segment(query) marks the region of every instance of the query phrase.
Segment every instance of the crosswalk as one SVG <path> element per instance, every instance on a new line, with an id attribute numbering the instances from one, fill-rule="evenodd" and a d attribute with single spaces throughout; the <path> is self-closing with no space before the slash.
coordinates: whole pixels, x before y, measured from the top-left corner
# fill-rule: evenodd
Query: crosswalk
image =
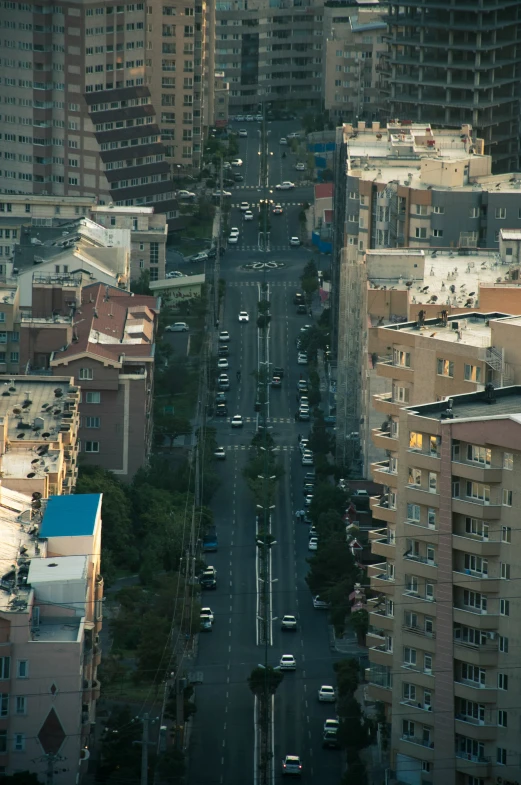
<path id="1" fill-rule="evenodd" d="M 241 251 L 259 251 L 264 249 L 259 249 L 259 247 L 256 243 L 256 245 L 236 245 L 235 248 Z M 286 251 L 292 247 L 288 244 L 283 245 L 270 245 L 269 251 L 273 252 L 276 251 Z M 234 247 L 232 246 L 228 248 L 228 252 L 229 250 Z"/>
<path id="2" fill-rule="evenodd" d="M 224 450 L 229 452 L 234 451 L 245 451 L 249 449 L 251 445 L 243 444 L 238 445 L 222 445 Z M 292 445 L 280 445 L 280 450 L 288 452 L 293 452 L 296 448 Z"/>
<path id="3" fill-rule="evenodd" d="M 294 418 L 288 417 L 276 417 L 274 418 L 267 418 L 267 422 L 275 424 L 278 423 L 293 423 L 295 422 Z M 244 424 L 257 423 L 257 417 L 243 417 Z M 225 419 L 227 423 L 231 423 L 232 419 L 233 418 L 229 417 Z"/>
<path id="4" fill-rule="evenodd" d="M 270 289 L 276 287 L 280 287 L 294 289 L 300 285 L 300 281 L 294 280 L 296 281 L 278 281 L 270 282 Z M 227 287 L 239 287 L 252 286 L 257 287 L 261 285 L 262 281 L 253 281 L 249 280 L 247 281 L 243 281 L 227 282 Z"/>

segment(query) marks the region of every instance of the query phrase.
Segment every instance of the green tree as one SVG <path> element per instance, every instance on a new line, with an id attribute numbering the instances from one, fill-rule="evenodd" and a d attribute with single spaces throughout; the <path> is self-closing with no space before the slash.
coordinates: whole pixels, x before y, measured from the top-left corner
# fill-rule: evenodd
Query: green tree
<path id="1" fill-rule="evenodd" d="M 252 670 L 248 678 L 248 682 L 250 689 L 255 696 L 262 698 L 265 694 L 274 695 L 277 689 L 284 677 L 282 672 L 271 666 L 265 667 L 258 666 Z"/>
<path id="2" fill-rule="evenodd" d="M 139 279 L 131 281 L 130 288 L 131 292 L 135 294 L 146 295 L 154 295 L 150 287 L 150 270 L 143 270 L 140 275 Z"/>
<path id="3" fill-rule="evenodd" d="M 159 778 L 159 785 L 164 781 L 170 785 L 180 785 L 185 782 L 186 766 L 184 754 L 179 750 L 172 746 L 159 756 L 156 767 L 156 771 Z"/>
<path id="4" fill-rule="evenodd" d="M 178 436 L 191 433 L 192 429 L 190 421 L 185 417 L 180 417 L 173 414 L 165 413 L 161 413 L 156 416 L 154 424 L 155 429 L 155 433 L 154 437 L 157 444 L 162 444 L 166 438 L 169 442 L 170 451 L 172 451 L 174 442 Z"/>
<path id="5" fill-rule="evenodd" d="M 312 429 L 309 437 L 310 443 L 310 449 L 316 454 L 328 455 L 332 451 L 333 443 L 333 439 L 327 428 L 322 414 L 315 417 Z"/>
<path id="6" fill-rule="evenodd" d="M 153 681 L 160 683 L 166 676 L 168 669 L 171 654 L 170 625 L 168 620 L 151 611 L 142 618 L 140 626 L 140 638 L 136 653 L 136 669 L 133 675 L 136 683 Z"/>
<path id="7" fill-rule="evenodd" d="M 365 640 L 369 626 L 369 615 L 367 611 L 361 608 L 360 610 L 356 611 L 350 615 L 350 623 L 357 636 L 358 643 L 361 645 L 365 645 Z"/>
<path id="8" fill-rule="evenodd" d="M 320 515 L 326 512 L 333 511 L 343 516 L 348 502 L 348 495 L 340 488 L 328 482 L 317 484 L 310 507 L 310 515 L 314 523 L 318 523 Z"/>
<path id="9" fill-rule="evenodd" d="M 333 666 L 336 674 L 338 693 L 340 698 L 347 696 L 353 696 L 360 683 L 360 667 L 358 661 L 354 658 L 347 658 L 335 662 Z"/>
<path id="10" fill-rule="evenodd" d="M 348 764 L 348 768 L 341 780 L 341 785 L 368 785 L 368 781 L 366 765 L 357 757 Z"/>

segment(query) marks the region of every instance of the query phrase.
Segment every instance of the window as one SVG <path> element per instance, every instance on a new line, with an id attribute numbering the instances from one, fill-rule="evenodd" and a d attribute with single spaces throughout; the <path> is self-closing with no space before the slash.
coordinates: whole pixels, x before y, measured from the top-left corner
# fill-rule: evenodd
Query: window
<path id="1" fill-rule="evenodd" d="M 468 517 L 465 520 L 465 529 L 466 533 L 480 537 L 484 540 L 488 540 L 489 536 L 489 527 L 481 520 Z"/>
<path id="2" fill-rule="evenodd" d="M 413 594 L 418 594 L 418 579 L 414 576 L 405 575 L 405 584 L 406 592 Z"/>
<path id="3" fill-rule="evenodd" d="M 420 506 L 415 504 L 407 504 L 407 519 L 411 521 L 420 522 Z"/>
<path id="4" fill-rule="evenodd" d="M 497 679 L 498 689 L 500 689 L 506 691 L 508 691 L 508 674 L 500 673 L 498 673 L 498 681 Z"/>
<path id="5" fill-rule="evenodd" d="M 433 229 L 432 233 L 432 237 L 437 238 L 442 238 L 443 236 L 443 229 Z"/>
<path id="6" fill-rule="evenodd" d="M 410 352 L 399 350 L 393 349 L 393 364 L 396 366 L 411 368 L 411 357 Z"/>
<path id="7" fill-rule="evenodd" d="M 409 434 L 409 449 L 414 450 L 421 451 L 423 444 L 423 434 L 411 431 Z"/>
<path id="8" fill-rule="evenodd" d="M 499 207 L 495 209 L 495 218 L 501 220 L 506 219 L 506 216 L 507 212 L 505 207 Z"/>
<path id="9" fill-rule="evenodd" d="M 15 733 L 13 739 L 13 750 L 16 752 L 21 752 L 25 750 L 25 734 L 21 733 Z"/>
<path id="10" fill-rule="evenodd" d="M 409 468 L 408 484 L 411 485 L 421 486 L 421 470 L 413 467 L 414 468 Z"/>
<path id="11" fill-rule="evenodd" d="M 429 472 L 428 479 L 428 489 L 430 493 L 436 493 L 438 492 L 437 485 L 437 473 L 433 472 Z"/>
<path id="12" fill-rule="evenodd" d="M 454 365 L 453 361 L 446 360 L 441 358 L 437 358 L 437 374 L 440 375 L 451 378 L 453 378 L 454 374 Z"/>
<path id="13" fill-rule="evenodd" d="M 416 666 L 417 660 L 417 651 L 409 647 L 404 647 L 404 658 L 403 658 L 405 666 L 412 666 L 412 667 Z"/>
<path id="14" fill-rule="evenodd" d="M 507 470 L 513 470 L 513 453 L 508 453 L 506 451 L 503 455 L 503 468 Z"/>
<path id="15" fill-rule="evenodd" d="M 471 554 L 464 554 L 464 567 L 466 572 L 475 574 L 484 575 L 488 575 L 488 561 L 478 556 Z"/>
<path id="16" fill-rule="evenodd" d="M 1 730 L 0 733 L 0 752 L 5 753 L 7 750 L 7 730 Z"/>
<path id="17" fill-rule="evenodd" d="M 465 364 L 464 369 L 464 377 L 465 381 L 471 381 L 477 383 L 481 383 L 481 367 L 468 364 Z"/>
<path id="18" fill-rule="evenodd" d="M 503 636 L 499 636 L 499 651 L 503 653 L 508 653 L 509 647 L 509 641 L 508 637 Z"/>
<path id="19" fill-rule="evenodd" d="M 432 656 L 425 653 L 424 658 L 424 667 L 423 669 L 425 673 L 432 673 Z"/>
<path id="20" fill-rule="evenodd" d="M 503 727 L 508 727 L 508 715 L 506 711 L 504 710 L 499 710 L 498 713 L 498 726 Z"/>
<path id="21" fill-rule="evenodd" d="M 426 239 L 427 237 L 427 229 L 422 227 L 416 227 L 415 232 L 415 238 L 420 239 Z"/>
<path id="22" fill-rule="evenodd" d="M 426 216 L 428 214 L 427 205 L 423 205 L 417 204 L 415 206 L 415 211 L 416 215 Z"/>
<path id="23" fill-rule="evenodd" d="M 487 597 L 477 592 L 470 591 L 468 590 L 464 590 L 463 595 L 463 604 L 468 607 L 474 608 L 479 611 L 486 612 L 487 608 Z"/>
<path id="24" fill-rule="evenodd" d="M 91 368 L 80 368 L 79 371 L 79 379 L 82 380 L 92 380 L 93 378 L 93 369 Z"/>
<path id="25" fill-rule="evenodd" d="M 461 663 L 461 677 L 464 681 L 468 681 L 483 685 L 485 685 L 486 679 L 486 675 L 485 670 L 473 665 L 470 665 L 466 663 Z"/>
<path id="26" fill-rule="evenodd" d="M 29 660 L 17 660 L 17 678 L 28 678 L 29 672 Z"/>
<path id="27" fill-rule="evenodd" d="M 409 701 L 416 702 L 416 686 L 412 684 L 407 683 L 403 683 L 402 687 L 403 689 L 403 699 Z"/>
<path id="28" fill-rule="evenodd" d="M 502 748 L 498 747 L 496 749 L 496 763 L 502 765 L 507 765 L 507 752 L 506 748 Z"/>
<path id="29" fill-rule="evenodd" d="M 500 562 L 500 575 L 501 579 L 506 580 L 510 580 L 510 564 L 504 562 Z"/>
<path id="30" fill-rule="evenodd" d="M 437 206 L 433 206 L 433 213 L 436 214 L 443 214 L 445 213 L 445 209 L 444 206 L 439 206 L 435 205 Z"/>
<path id="31" fill-rule="evenodd" d="M 479 217 L 479 207 L 473 207 L 469 208 L 469 218 L 475 218 Z"/>
<path id="32" fill-rule="evenodd" d="M 100 417 L 96 417 L 88 416 L 86 417 L 85 418 L 85 427 L 88 428 L 100 428 Z"/>
<path id="33" fill-rule="evenodd" d="M 86 403 L 97 404 L 101 403 L 101 396 L 100 392 L 86 392 Z"/>
<path id="34" fill-rule="evenodd" d="M 507 543 L 511 543 L 511 527 L 506 526 L 502 526 L 501 529 L 501 541 Z"/>
<path id="35" fill-rule="evenodd" d="M 25 715 L 27 712 L 27 698 L 24 696 L 17 696 L 16 698 L 15 713 L 18 715 Z"/>
<path id="36" fill-rule="evenodd" d="M 415 725 L 413 721 L 407 720 L 402 720 L 402 736 L 406 738 L 414 738 L 415 730 Z"/>
<path id="37" fill-rule="evenodd" d="M 500 615 L 507 616 L 509 616 L 509 610 L 510 606 L 509 604 L 509 600 L 505 599 L 500 599 Z"/>
<path id="38" fill-rule="evenodd" d="M 490 466 L 491 462 L 491 449 L 479 446 L 468 444 L 467 447 L 467 460 L 471 462 L 475 462 L 480 464 L 484 466 Z"/>
<path id="39" fill-rule="evenodd" d="M 9 693 L 2 693 L 0 696 L 0 717 L 7 717 L 9 713 Z"/>
<path id="40" fill-rule="evenodd" d="M 512 491 L 505 488 L 503 488 L 502 493 L 502 505 L 511 507 L 512 505 Z"/>
<path id="41" fill-rule="evenodd" d="M 10 353 L 10 362 L 13 363 L 18 363 L 19 361 L 19 352 L 14 351 Z"/>
<path id="42" fill-rule="evenodd" d="M 427 513 L 427 524 L 429 528 L 436 528 L 436 509 L 434 508 L 428 508 Z"/>
<path id="43" fill-rule="evenodd" d="M 99 453 L 99 442 L 97 441 L 86 441 L 85 443 L 85 447 L 84 451 L 87 453 Z"/>
<path id="44" fill-rule="evenodd" d="M 10 657 L 0 657 L 0 679 L 10 679 Z"/>
<path id="45" fill-rule="evenodd" d="M 485 504 L 490 504 L 490 487 L 479 483 L 467 481 L 466 486 L 466 493 L 467 497 L 483 502 Z"/>
<path id="46" fill-rule="evenodd" d="M 401 402 L 408 403 L 409 401 L 409 388 L 399 386 L 393 383 L 392 388 L 392 399 L 397 402 Z"/>

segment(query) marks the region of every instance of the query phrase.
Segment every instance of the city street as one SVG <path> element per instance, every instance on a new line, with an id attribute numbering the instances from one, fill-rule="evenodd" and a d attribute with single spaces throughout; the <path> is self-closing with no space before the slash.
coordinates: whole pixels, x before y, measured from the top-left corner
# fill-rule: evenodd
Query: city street
<path id="1" fill-rule="evenodd" d="M 303 506 L 302 485 L 306 468 L 301 466 L 297 436 L 306 436 L 310 424 L 294 422 L 297 380 L 308 369 L 296 363 L 295 338 L 307 317 L 297 315 L 293 300 L 302 270 L 312 254 L 306 248 L 289 249 L 287 240 L 298 231 L 298 201 L 311 201 L 313 189 L 309 186 L 270 197 L 287 206 L 282 216 L 272 216 L 272 252 L 268 255 L 257 251 L 257 222 L 243 223 L 239 209 L 233 206 L 230 224 L 242 230 L 239 245 L 227 251 L 221 262 L 221 275 L 226 281 L 224 317 L 219 328 L 230 332 L 228 418 L 214 418 L 218 444 L 226 449 L 226 459 L 217 468 L 223 481 L 211 502 L 219 538 L 219 551 L 206 557 L 219 573 L 217 590 L 203 593 L 203 602 L 210 605 L 215 615 L 214 631 L 200 635 L 197 669 L 203 673 L 204 683 L 196 688 L 197 709 L 190 744 L 188 781 L 193 785 L 255 783 L 253 698 L 246 680 L 252 670 L 264 657 L 264 649 L 256 644 L 255 504 L 242 476 L 248 446 L 256 430 L 255 398 L 258 355 L 257 307 L 263 275 L 258 271 L 243 269 L 242 265 L 270 258 L 286 265 L 267 273 L 272 318 L 269 334 L 269 362 L 285 368 L 282 389 L 270 389 L 269 423 L 285 473 L 280 483 L 271 522 L 277 543 L 273 549 L 273 644 L 270 655 L 271 664 L 278 665 L 281 654 L 293 654 L 297 661 L 297 672 L 287 672 L 275 698 L 274 764 L 275 782 L 282 782 L 281 761 L 286 754 L 296 754 L 302 757 L 304 781 L 338 785 L 341 771 L 341 752 L 322 749 L 322 729 L 325 718 L 336 716 L 334 705 L 318 703 L 317 690 L 323 684 L 335 684 L 326 613 L 314 609 L 306 582 L 308 550 L 308 526 L 294 523 L 294 511 Z M 232 205 L 244 200 L 256 204 L 263 195 L 258 186 L 259 166 L 257 124 L 248 123 L 248 137 L 240 140 L 245 182 L 242 188 L 235 188 Z M 285 178 L 295 181 L 294 156 L 281 157 L 280 136 L 298 128 L 296 123 L 272 123 L 270 127 L 270 187 Z M 298 632 L 281 632 L 280 619 L 286 614 L 298 616 Z M 244 428 L 232 430 L 229 419 L 237 413 L 244 417 Z M 250 323 L 238 323 L 239 310 L 248 310 Z M 236 371 L 241 370 L 241 382 L 236 382 Z"/>

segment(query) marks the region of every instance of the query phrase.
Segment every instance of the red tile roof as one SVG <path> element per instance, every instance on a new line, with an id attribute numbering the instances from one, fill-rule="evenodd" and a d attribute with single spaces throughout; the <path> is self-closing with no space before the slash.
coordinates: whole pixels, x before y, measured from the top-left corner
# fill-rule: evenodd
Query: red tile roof
<path id="1" fill-rule="evenodd" d="M 104 359 L 111 359 L 117 362 L 122 355 L 134 358 L 151 357 L 154 338 L 154 316 L 159 310 L 157 297 L 142 295 L 134 295 L 126 291 L 99 283 L 83 287 L 81 305 L 77 308 L 74 318 L 74 341 L 63 351 L 55 354 L 54 361 L 68 360 L 85 352 Z"/>
<path id="2" fill-rule="evenodd" d="M 334 188 L 334 183 L 321 183 L 315 185 L 315 199 L 319 199 L 331 197 L 333 196 Z"/>
<path id="3" fill-rule="evenodd" d="M 324 222 L 327 224 L 331 224 L 333 220 L 333 210 L 325 210 L 324 213 Z"/>

